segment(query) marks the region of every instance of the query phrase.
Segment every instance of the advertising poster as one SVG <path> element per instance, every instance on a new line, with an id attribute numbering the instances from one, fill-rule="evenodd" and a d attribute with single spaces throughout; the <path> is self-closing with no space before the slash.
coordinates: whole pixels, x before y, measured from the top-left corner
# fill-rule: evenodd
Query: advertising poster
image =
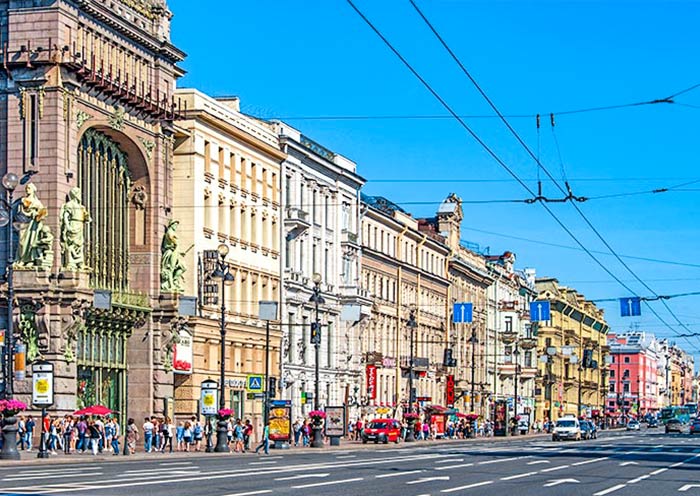
<path id="1" fill-rule="evenodd" d="M 270 409 L 269 418 L 270 425 L 269 430 L 269 439 L 272 441 L 290 441 L 292 428 L 291 427 L 291 407 L 285 407 L 273 407 Z"/>
<path id="2" fill-rule="evenodd" d="M 177 374 L 192 374 L 193 350 L 193 344 L 192 335 L 187 330 L 179 330 L 179 341 L 175 344 L 173 354 L 173 371 Z"/>
<path id="3" fill-rule="evenodd" d="M 377 395 L 376 380 L 377 382 L 377 367 L 373 365 L 367 365 L 366 368 L 367 395 L 370 400 L 375 400 Z"/>
<path id="4" fill-rule="evenodd" d="M 207 415 L 216 415 L 218 410 L 217 405 L 218 401 L 218 393 L 217 389 L 202 388 L 201 393 L 201 414 L 206 416 Z"/>
<path id="5" fill-rule="evenodd" d="M 325 408 L 326 415 L 325 430 L 326 436 L 333 437 L 341 437 L 345 435 L 346 423 L 345 416 L 346 418 L 346 411 L 344 406 L 329 406 Z"/>

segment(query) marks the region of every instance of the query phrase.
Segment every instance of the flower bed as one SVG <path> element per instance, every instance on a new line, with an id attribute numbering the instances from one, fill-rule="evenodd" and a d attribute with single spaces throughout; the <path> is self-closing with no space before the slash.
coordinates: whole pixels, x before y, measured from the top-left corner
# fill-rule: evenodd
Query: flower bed
<path id="1" fill-rule="evenodd" d="M 309 413 L 309 417 L 313 419 L 319 418 L 322 419 L 326 418 L 326 414 L 325 411 L 319 410 L 314 410 L 310 412 Z"/>
<path id="2" fill-rule="evenodd" d="M 0 414 L 5 417 L 13 417 L 18 413 L 27 409 L 27 405 L 21 401 L 15 400 L 0 400 Z"/>
<path id="3" fill-rule="evenodd" d="M 220 420 L 228 420 L 233 414 L 233 410 L 229 409 L 219 409 L 217 413 L 217 418 Z"/>

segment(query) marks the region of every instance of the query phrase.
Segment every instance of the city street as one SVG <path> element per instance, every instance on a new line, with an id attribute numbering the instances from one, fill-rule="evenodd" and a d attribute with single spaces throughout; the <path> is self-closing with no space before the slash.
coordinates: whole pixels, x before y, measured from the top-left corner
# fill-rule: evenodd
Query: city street
<path id="1" fill-rule="evenodd" d="M 82 455 L 79 463 L 30 463 L 0 468 L 0 487 L 4 494 L 122 495 L 127 494 L 170 495 L 247 496 L 268 494 L 311 495 L 330 494 L 400 496 L 480 494 L 517 491 L 518 495 L 637 495 L 700 494 L 700 439 L 682 435 L 666 435 L 661 428 L 630 433 L 622 431 L 601 433 L 598 440 L 555 443 L 546 438 L 511 439 L 497 442 L 486 440 L 455 442 L 421 442 L 409 445 L 370 447 L 355 444 L 336 450 L 295 450 L 286 452 L 274 451 L 269 455 L 196 455 L 171 457 L 154 453 L 152 460 L 94 460 Z"/>

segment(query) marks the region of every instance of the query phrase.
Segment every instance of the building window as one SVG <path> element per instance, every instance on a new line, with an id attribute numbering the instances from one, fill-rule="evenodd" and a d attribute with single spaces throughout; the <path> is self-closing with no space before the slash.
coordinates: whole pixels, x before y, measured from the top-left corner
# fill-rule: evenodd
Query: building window
<path id="1" fill-rule="evenodd" d="M 630 363 L 630 357 L 624 357 L 624 363 Z"/>
<path id="2" fill-rule="evenodd" d="M 205 140 L 204 149 L 204 157 L 205 169 L 205 173 L 210 174 L 212 173 L 211 168 L 211 146 L 210 142 L 206 141 Z"/>
<path id="3" fill-rule="evenodd" d="M 505 322 L 505 333 L 509 333 L 513 332 L 513 317 L 511 316 L 505 316 L 504 320 Z"/>
<path id="4" fill-rule="evenodd" d="M 291 206 L 292 202 L 291 203 L 292 193 L 292 178 L 290 175 L 286 175 L 285 178 L 285 187 L 284 191 L 285 199 L 285 204 L 288 209 Z"/>

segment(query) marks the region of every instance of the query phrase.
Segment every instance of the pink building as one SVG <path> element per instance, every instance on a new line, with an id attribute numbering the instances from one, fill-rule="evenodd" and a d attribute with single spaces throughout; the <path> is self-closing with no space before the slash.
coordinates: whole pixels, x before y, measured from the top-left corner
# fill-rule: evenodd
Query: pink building
<path id="1" fill-rule="evenodd" d="M 632 331 L 621 334 L 608 334 L 608 341 L 612 361 L 609 365 L 609 390 L 606 410 L 610 417 L 622 418 L 642 416 L 648 413 L 658 411 L 663 405 L 658 404 L 659 391 L 658 364 L 659 353 L 657 341 L 652 334 L 636 331 Z"/>

